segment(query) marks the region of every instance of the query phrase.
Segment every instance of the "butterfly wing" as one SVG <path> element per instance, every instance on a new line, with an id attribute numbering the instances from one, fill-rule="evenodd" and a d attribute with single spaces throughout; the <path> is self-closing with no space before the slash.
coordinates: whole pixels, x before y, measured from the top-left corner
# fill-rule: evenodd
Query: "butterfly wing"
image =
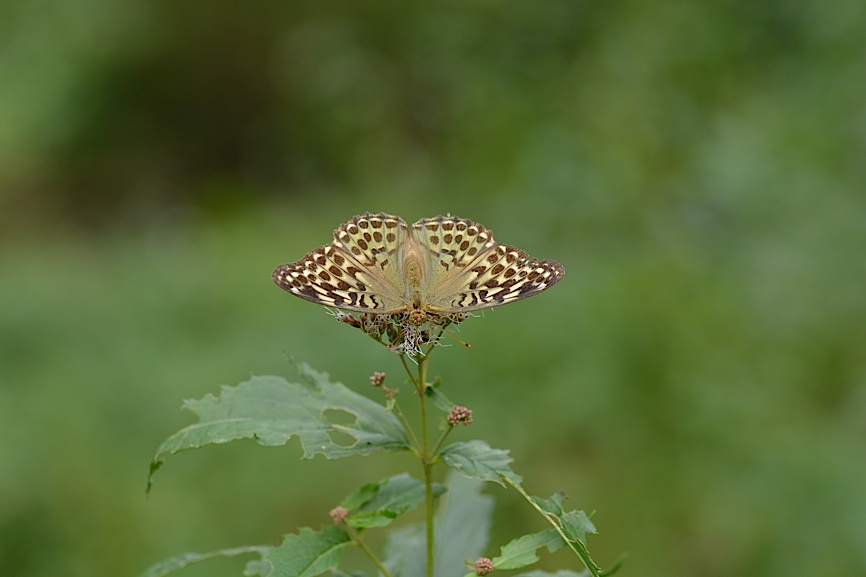
<path id="1" fill-rule="evenodd" d="M 425 280 L 427 284 L 426 296 L 427 310 L 434 313 L 449 314 L 457 312 L 468 312 L 505 304 L 540 293 L 559 281 L 565 271 L 557 261 L 535 259 L 516 247 L 495 242 L 492 233 L 479 224 L 467 219 L 440 216 L 415 222 L 411 231 L 419 244 L 425 248 L 427 268 Z"/>
<path id="2" fill-rule="evenodd" d="M 335 230 L 333 242 L 316 249 L 297 262 L 277 267 L 272 276 L 275 283 L 286 291 L 312 302 L 345 310 L 383 314 L 390 314 L 407 310 L 400 255 L 407 236 L 407 225 L 401 218 L 393 215 L 366 213 L 355 217 Z"/>

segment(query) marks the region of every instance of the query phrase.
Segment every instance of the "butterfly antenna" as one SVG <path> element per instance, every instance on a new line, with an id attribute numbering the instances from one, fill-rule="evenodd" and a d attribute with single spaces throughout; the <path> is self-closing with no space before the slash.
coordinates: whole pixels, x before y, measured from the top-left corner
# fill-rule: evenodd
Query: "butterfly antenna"
<path id="1" fill-rule="evenodd" d="M 461 339 L 454 334 L 444 329 L 443 330 L 442 332 L 455 340 L 461 344 L 468 348 L 471 348 L 471 344 Z"/>

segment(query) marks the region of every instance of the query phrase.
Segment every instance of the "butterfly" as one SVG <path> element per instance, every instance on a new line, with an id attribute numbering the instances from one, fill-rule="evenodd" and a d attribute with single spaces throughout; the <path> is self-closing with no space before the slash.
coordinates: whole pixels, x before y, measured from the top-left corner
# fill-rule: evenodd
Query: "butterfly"
<path id="1" fill-rule="evenodd" d="M 476 311 L 520 300 L 543 292 L 563 277 L 563 266 L 554 260 L 536 260 L 517 247 L 497 243 L 488 229 L 474 221 L 453 216 L 438 216 L 419 220 L 410 226 L 400 217 L 384 213 L 368 213 L 353 218 L 335 230 L 333 242 L 316 249 L 297 262 L 278 266 L 273 272 L 272 279 L 280 288 L 309 301 L 343 310 L 380 315 L 408 314 L 417 326 L 428 320 Z"/>

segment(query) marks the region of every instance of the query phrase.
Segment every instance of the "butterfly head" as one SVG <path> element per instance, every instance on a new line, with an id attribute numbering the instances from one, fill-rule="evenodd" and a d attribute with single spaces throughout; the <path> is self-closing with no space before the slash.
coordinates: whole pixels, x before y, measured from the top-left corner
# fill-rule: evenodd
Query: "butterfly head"
<path id="1" fill-rule="evenodd" d="M 415 325 L 419 326 L 424 324 L 428 320 L 428 316 L 426 312 L 419 308 L 415 308 L 409 313 L 408 318 L 409 322 Z"/>

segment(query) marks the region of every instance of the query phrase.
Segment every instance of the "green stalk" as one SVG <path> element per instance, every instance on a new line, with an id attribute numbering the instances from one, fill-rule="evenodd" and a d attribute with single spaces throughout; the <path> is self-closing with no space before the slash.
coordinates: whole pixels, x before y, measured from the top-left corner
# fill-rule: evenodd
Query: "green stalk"
<path id="1" fill-rule="evenodd" d="M 421 452 L 422 450 L 413 430 L 399 406 L 395 404 L 393 411 L 409 435 L 413 451 L 417 456 L 421 456 Z"/>
<path id="2" fill-rule="evenodd" d="M 360 530 L 355 537 L 355 542 L 358 546 L 371 560 L 384 577 L 391 577 L 391 574 L 370 548 L 366 544 L 363 540 Z"/>
<path id="3" fill-rule="evenodd" d="M 428 357 L 426 355 L 418 360 L 418 391 L 419 395 L 422 442 L 423 451 L 422 461 L 424 474 L 425 488 L 426 513 L 427 577 L 433 577 L 434 571 L 434 509 L 432 483 L 432 456 L 429 451 L 428 431 L 426 409 L 426 385 Z"/>
<path id="4" fill-rule="evenodd" d="M 434 507 L 432 469 L 435 458 L 435 453 L 430 453 L 426 407 L 426 388 L 429 348 L 426 354 L 417 356 L 417 377 L 413 372 L 406 360 L 405 355 L 401 354 L 400 359 L 410 379 L 414 385 L 419 399 L 419 404 L 421 433 L 420 456 L 423 470 L 425 486 L 426 516 L 426 539 L 427 577 L 433 577 L 434 573 Z M 436 449 L 441 445 L 441 438 Z M 408 422 L 403 424 L 408 428 Z"/>
<path id="5" fill-rule="evenodd" d="M 454 428 L 454 425 L 448 424 L 441 434 L 432 451 L 431 456 L 437 461 L 439 460 L 438 456 L 441 448 L 445 440 L 449 434 Z"/>

